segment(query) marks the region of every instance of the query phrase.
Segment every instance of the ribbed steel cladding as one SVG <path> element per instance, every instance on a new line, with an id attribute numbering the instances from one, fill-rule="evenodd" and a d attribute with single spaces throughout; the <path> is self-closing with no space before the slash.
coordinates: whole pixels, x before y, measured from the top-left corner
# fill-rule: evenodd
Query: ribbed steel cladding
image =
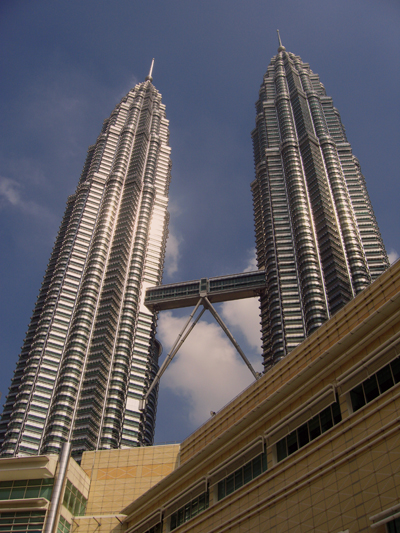
<path id="1" fill-rule="evenodd" d="M 81 218 L 81 206 L 83 202 L 76 201 L 72 203 L 70 198 L 67 207 L 53 252 L 52 259 L 56 259 L 57 263 L 54 272 L 52 281 L 49 287 L 43 307 L 46 311 L 37 325 L 37 333 L 33 340 L 35 348 L 31 354 L 25 368 L 26 375 L 32 374 L 32 364 L 37 377 L 44 354 L 43 352 L 47 336 L 40 333 L 44 327 L 48 327 L 51 318 L 54 317 L 54 306 L 59 298 L 63 276 L 63 271 L 71 252 L 71 246 L 66 244 L 74 242 L 73 236 L 68 237 L 73 230 L 69 228 L 65 236 L 62 248 L 60 254 L 60 242 L 63 231 L 65 233 L 65 226 L 74 221 Z M 34 400 L 34 389 L 30 380 L 22 384 L 22 389 L 26 391 L 30 391 L 30 399 Z M 10 448 L 13 448 L 17 440 L 12 434 L 8 434 L 4 448 L 4 452 L 7 453 L 7 441 L 11 444 Z M 15 425 L 15 436 L 21 436 L 21 424 Z M 45 281 L 48 286 L 51 273 L 49 267 L 45 277 Z M 24 420 L 28 415 L 27 405 L 28 401 L 24 402 L 25 415 Z M 31 346 L 25 346 L 26 354 L 29 350 Z M 31 409 L 35 410 L 34 401 L 32 401 Z M 56 249 L 58 256 L 53 256 Z M 41 301 L 44 295 L 40 294 Z M 4 412 L 3 418 L 8 413 Z M 85 190 L 82 194 L 88 194 Z M 18 410 L 17 405 L 13 408 Z"/>
<path id="2" fill-rule="evenodd" d="M 99 383 L 93 384 L 90 379 L 90 375 L 87 376 L 83 385 L 81 404 L 83 404 L 81 409 L 78 413 L 78 418 L 76 426 L 76 433 L 77 439 L 76 446 L 83 449 L 97 446 L 96 445 L 97 436 L 100 430 L 99 425 L 100 421 L 97 415 L 106 401 L 105 397 L 107 382 L 110 380 L 109 371 L 111 364 L 113 353 L 108 351 L 108 354 L 103 354 L 102 360 L 106 367 L 103 372 L 103 387 L 99 387 Z M 131 191 L 129 186 L 124 191 L 120 208 L 119 221 L 115 235 L 114 241 L 119 241 L 124 235 L 125 239 L 125 243 L 132 240 L 133 220 L 137 203 L 133 202 L 124 208 L 127 203 L 126 197 Z M 121 284 L 126 274 L 122 272 L 121 267 L 125 266 L 125 272 L 127 267 L 127 251 L 126 246 L 121 246 L 122 243 L 118 245 L 114 245 L 111 254 L 111 274 L 106 275 L 105 290 L 108 284 L 115 277 L 115 271 L 112 267 L 113 264 L 120 264 L 120 269 L 117 277 L 120 281 L 119 285 L 121 290 L 123 288 Z M 85 398 L 90 398 L 94 392 L 98 392 L 103 389 L 103 395 L 96 401 L 96 405 L 93 404 L 92 411 L 95 417 L 95 421 L 91 418 Z M 99 336 L 99 332 L 94 334 L 93 342 L 89 361 L 92 357 L 96 357 L 96 352 L 100 349 L 104 352 L 105 345 L 101 342 L 96 342 L 96 336 Z M 87 420 L 91 422 L 92 429 L 86 435 L 86 437 L 83 442 L 79 437 L 79 427 L 84 428 L 87 424 Z M 112 351 L 113 332 L 116 325 L 115 319 L 109 328 L 110 334 L 109 346 Z M 121 301 L 122 291 L 119 290 L 116 296 L 115 305 Z M 111 295 L 107 298 L 107 290 L 104 295 L 106 308 Z M 126 218 L 131 218 L 128 228 L 126 225 Z M 114 414 L 121 416 L 121 410 Z M 97 343 L 98 349 L 93 353 Z M 116 287 L 114 286 L 113 292 L 115 293 Z M 114 442 L 114 447 L 118 443 Z M 100 303 L 100 309 L 103 307 Z M 99 368 L 97 364 L 97 372 Z"/>
<path id="3" fill-rule="evenodd" d="M 94 238 L 92 252 L 89 256 L 89 261 L 87 273 L 82 284 L 82 291 L 80 299 L 77 305 L 77 315 L 79 318 L 79 309 L 83 311 L 83 316 L 74 321 L 74 327 L 72 331 L 71 340 L 69 344 L 70 349 L 67 348 L 64 366 L 64 372 L 73 371 L 76 366 L 72 360 L 77 358 L 73 356 L 79 355 L 84 359 L 86 350 L 85 345 L 81 345 L 81 353 L 77 353 L 73 348 L 74 335 L 76 337 L 84 335 L 86 344 L 89 340 L 90 328 L 98 301 L 96 294 L 100 289 L 100 285 L 102 277 L 103 262 L 107 256 L 107 248 L 110 236 L 109 228 L 113 226 L 112 222 L 115 215 L 115 205 L 118 200 L 121 190 L 121 179 L 114 174 L 107 187 L 104 200 L 103 206 L 100 212 L 97 229 Z M 125 153 L 127 149 L 124 142 L 123 134 L 120 149 L 116 159 L 116 166 L 121 169 L 125 170 L 125 166 L 121 160 L 125 158 Z M 55 442 L 51 441 L 52 431 L 46 438 L 45 447 L 50 449 L 57 445 L 56 432 L 54 432 Z M 57 408 L 53 408 L 52 419 L 56 419 L 58 412 Z M 70 368 L 68 368 L 68 351 L 72 352 L 71 359 Z M 69 428 L 71 420 L 66 419 L 66 425 L 63 429 Z M 78 388 L 76 383 L 72 382 L 77 394 Z M 125 137 L 131 136 L 130 132 L 125 132 Z M 87 326 L 82 329 L 86 321 Z"/>

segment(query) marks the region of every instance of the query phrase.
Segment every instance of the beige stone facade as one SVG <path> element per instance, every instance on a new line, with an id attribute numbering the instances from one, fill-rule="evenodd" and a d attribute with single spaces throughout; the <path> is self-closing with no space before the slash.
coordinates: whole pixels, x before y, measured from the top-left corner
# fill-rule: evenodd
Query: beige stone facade
<path id="1" fill-rule="evenodd" d="M 180 467 L 122 511 L 126 515 L 126 532 L 143 533 L 147 531 L 234 532 L 301 532 L 305 531 L 332 532 L 384 531 L 400 512 L 400 384 L 395 377 L 400 353 L 400 262 L 398 262 L 289 355 L 182 443 L 180 455 Z M 266 454 L 267 470 L 260 474 L 259 466 L 253 478 L 244 481 L 245 471 L 262 453 Z M 198 511 L 198 499 L 201 492 L 208 492 L 209 504 L 203 512 Z M 367 403 L 360 407 L 356 405 L 361 388 Z M 190 519 L 191 502 L 195 502 L 195 516 Z M 292 452 L 284 458 L 281 451 L 285 447 Z M 303 441 L 305 428 L 308 432 L 308 443 Z M 331 422 L 326 422 L 327 413 L 333 413 Z M 223 489 L 229 494 L 218 497 Z M 392 381 L 385 381 L 388 371 Z M 319 436 L 315 423 L 320 423 Z M 293 443 L 293 439 L 297 439 L 297 451 Z"/>
<path id="2" fill-rule="evenodd" d="M 155 485 L 169 474 L 178 466 L 179 456 L 179 444 L 149 447 L 139 447 L 127 449 L 95 451 L 83 453 L 81 467 L 90 479 L 90 489 L 85 516 L 74 518 L 73 532 L 86 533 L 97 531 L 123 531 L 125 527 L 120 524 L 126 516 L 120 512 L 123 508 Z"/>

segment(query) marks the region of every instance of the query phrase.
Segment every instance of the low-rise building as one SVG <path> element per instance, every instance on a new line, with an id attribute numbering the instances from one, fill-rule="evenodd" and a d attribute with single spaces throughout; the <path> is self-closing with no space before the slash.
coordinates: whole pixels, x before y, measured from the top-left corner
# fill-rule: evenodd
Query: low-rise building
<path id="1" fill-rule="evenodd" d="M 71 457 L 66 463 L 61 456 L 41 456 L 0 459 L 0 531 L 80 533 L 105 532 L 147 533 L 184 532 L 212 533 L 235 532 L 297 532 L 310 531 L 336 533 L 368 531 L 396 533 L 400 530 L 400 263 L 397 262 L 286 357 L 204 424 L 181 444 L 84 453 L 80 467 Z"/>
<path id="2" fill-rule="evenodd" d="M 189 532 L 272 532 L 319 531 L 323 532 L 400 531 L 400 427 L 400 262 L 398 262 L 269 371 L 202 426 L 181 444 L 179 467 L 123 510 L 127 533 Z"/>

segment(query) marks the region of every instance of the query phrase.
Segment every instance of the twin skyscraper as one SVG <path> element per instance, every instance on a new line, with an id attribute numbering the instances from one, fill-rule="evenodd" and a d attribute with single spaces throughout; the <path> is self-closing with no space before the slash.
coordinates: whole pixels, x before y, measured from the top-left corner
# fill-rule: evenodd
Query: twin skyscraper
<path id="1" fill-rule="evenodd" d="M 146 288 L 161 284 L 169 216 L 167 209 L 171 167 L 168 124 L 160 93 L 152 85 L 152 68 L 148 77 L 125 96 L 105 122 L 95 145 L 91 146 L 75 193 L 68 198 L 66 209 L 39 294 L 5 405 L 0 426 L 1 454 L 7 456 L 58 453 L 64 442 L 71 442 L 73 455 L 79 458 L 84 451 L 152 444 L 155 424 L 157 387 L 149 397 L 144 412 L 139 411 L 139 402 L 149 388 L 157 371 L 160 346 L 156 338 L 156 315 L 144 305 Z M 260 298 L 262 350 L 266 370 L 281 359 L 383 272 L 389 263 L 358 161 L 353 154 L 339 115 L 318 77 L 306 63 L 280 45 L 265 74 L 256 105 L 256 127 L 252 133 L 256 174 L 252 184 L 258 269 L 265 272 L 265 287 Z"/>

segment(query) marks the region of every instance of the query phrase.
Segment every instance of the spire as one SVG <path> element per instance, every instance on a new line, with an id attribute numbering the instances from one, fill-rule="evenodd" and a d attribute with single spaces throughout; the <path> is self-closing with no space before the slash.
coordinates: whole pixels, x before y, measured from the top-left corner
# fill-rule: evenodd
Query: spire
<path id="1" fill-rule="evenodd" d="M 154 65 L 154 59 L 153 57 L 149 73 L 147 77 L 144 79 L 147 81 L 152 81 L 153 79 L 152 77 L 152 73 Z"/>
<path id="2" fill-rule="evenodd" d="M 278 52 L 284 51 L 286 50 L 285 48 L 282 44 L 282 42 L 280 36 L 279 29 L 277 29 L 278 38 L 279 44 Z"/>

